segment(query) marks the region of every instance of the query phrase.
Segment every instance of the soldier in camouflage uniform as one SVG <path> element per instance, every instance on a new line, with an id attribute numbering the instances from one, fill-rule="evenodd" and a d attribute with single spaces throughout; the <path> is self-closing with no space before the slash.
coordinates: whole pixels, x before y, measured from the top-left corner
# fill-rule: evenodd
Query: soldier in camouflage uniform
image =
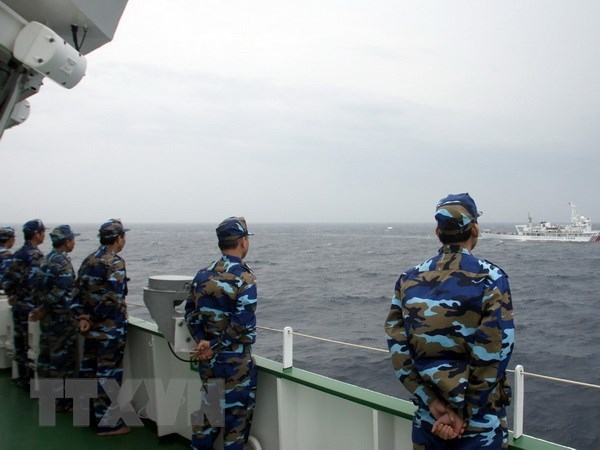
<path id="1" fill-rule="evenodd" d="M 43 259 L 43 254 L 37 247 L 45 240 L 45 228 L 41 220 L 37 219 L 26 222 L 23 226 L 25 244 L 15 252 L 10 261 L 5 267 L 3 277 L 3 286 L 12 307 L 15 360 L 17 364 L 18 372 L 17 384 L 29 392 L 29 381 L 33 374 L 28 364 L 28 317 L 30 313 L 37 305 L 37 301 L 35 289 L 35 281 L 38 277 L 40 265 Z"/>
<path id="2" fill-rule="evenodd" d="M 40 291 L 38 311 L 41 332 L 40 341 L 40 352 L 37 364 L 38 376 L 42 378 L 69 378 L 74 376 L 75 366 L 76 338 L 76 325 L 70 311 L 75 281 L 75 273 L 68 253 L 72 252 L 75 246 L 75 237 L 79 233 L 74 233 L 68 225 L 62 225 L 52 230 L 50 236 L 52 241 L 53 249 L 46 257 L 42 267 L 42 272 L 38 287 Z M 71 399 L 57 398 L 57 410 L 62 411 L 70 409 L 71 405 Z"/>
<path id="3" fill-rule="evenodd" d="M 99 230 L 100 246 L 98 250 L 87 257 L 79 269 L 72 307 L 75 317 L 79 323 L 79 330 L 84 334 L 84 352 L 79 374 L 83 378 L 114 379 L 120 384 L 122 380 L 124 351 L 126 343 L 128 319 L 125 298 L 127 294 L 127 282 L 125 262 L 117 253 L 123 249 L 126 243 L 125 234 L 129 229 L 123 227 L 121 221 L 113 219 L 101 225 Z M 124 434 L 131 431 L 120 418 L 114 427 L 101 420 L 106 414 L 117 413 L 118 405 L 112 405 L 104 390 L 100 388 L 98 396 L 94 401 L 94 411 L 99 435 L 107 435 Z M 103 382 L 98 380 L 102 388 Z"/>
<path id="4" fill-rule="evenodd" d="M 4 227 L 0 227 L 0 291 L 3 290 L 3 285 L 2 281 L 3 277 L 3 272 L 10 262 L 10 260 L 12 255 L 10 250 L 13 246 L 15 242 L 15 232 L 13 228 L 9 226 Z"/>
<path id="5" fill-rule="evenodd" d="M 257 379 L 257 369 L 251 354 L 251 347 L 256 337 L 256 323 L 255 310 L 257 303 L 257 293 L 254 274 L 243 261 L 249 249 L 248 229 L 244 217 L 230 217 L 221 223 L 216 230 L 222 257 L 197 273 L 185 309 L 185 315 L 190 331 L 197 341 L 196 353 L 191 356 L 199 362 L 199 373 L 204 385 L 211 377 L 224 380 L 225 393 L 224 418 L 224 448 L 228 450 L 244 450 L 249 435 L 255 402 Z M 211 449 L 221 429 L 214 427 L 205 417 L 203 426 L 193 425 L 192 448 L 199 450 Z"/>
<path id="6" fill-rule="evenodd" d="M 498 267 L 487 261 L 478 259 L 470 253 L 477 243 L 479 231 L 477 223 L 478 211 L 472 198 L 467 193 L 447 196 L 438 203 L 435 217 L 438 225 L 436 232 L 443 246 L 435 257 L 403 273 L 397 282 L 391 308 L 385 326 L 390 354 L 396 374 L 407 390 L 414 395 L 418 408 L 413 419 L 413 449 L 508 449 L 508 433 L 505 408 L 510 402 L 510 390 L 506 377 L 506 370 L 514 345 L 514 330 L 511 294 L 507 275 Z"/>

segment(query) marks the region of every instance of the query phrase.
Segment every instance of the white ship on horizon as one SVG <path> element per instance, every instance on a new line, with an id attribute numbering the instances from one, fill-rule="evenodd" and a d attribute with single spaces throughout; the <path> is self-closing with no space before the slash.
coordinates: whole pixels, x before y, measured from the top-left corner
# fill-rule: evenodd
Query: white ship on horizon
<path id="1" fill-rule="evenodd" d="M 531 241 L 575 242 L 600 242 L 600 230 L 592 230 L 592 224 L 590 219 L 583 216 L 578 215 L 575 204 L 569 203 L 571 207 L 571 222 L 567 225 L 554 225 L 547 221 L 543 221 L 535 225 L 532 222 L 531 214 L 528 214 L 528 224 L 522 225 L 515 225 L 516 233 L 501 232 L 490 230 L 482 230 L 482 237 L 485 237 L 510 240 Z"/>

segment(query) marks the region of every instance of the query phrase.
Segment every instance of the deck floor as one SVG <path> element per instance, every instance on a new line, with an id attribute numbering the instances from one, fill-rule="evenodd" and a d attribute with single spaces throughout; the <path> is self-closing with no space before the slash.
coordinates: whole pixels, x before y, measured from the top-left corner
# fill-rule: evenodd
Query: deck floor
<path id="1" fill-rule="evenodd" d="M 190 448 L 189 442 L 179 436 L 167 436 L 159 438 L 149 426 L 134 428 L 128 435 L 100 437 L 96 435 L 95 430 L 90 427 L 73 427 L 72 422 L 72 414 L 66 413 L 56 413 L 56 427 L 42 427 L 38 425 L 38 400 L 30 398 L 28 393 L 18 387 L 11 380 L 9 369 L 0 369 L 0 449 L 4 450 L 21 449 L 40 449 L 49 450 L 80 449 L 84 450 L 107 449 L 113 450 L 142 448 L 146 450 L 157 449 L 169 449 L 178 450 Z"/>

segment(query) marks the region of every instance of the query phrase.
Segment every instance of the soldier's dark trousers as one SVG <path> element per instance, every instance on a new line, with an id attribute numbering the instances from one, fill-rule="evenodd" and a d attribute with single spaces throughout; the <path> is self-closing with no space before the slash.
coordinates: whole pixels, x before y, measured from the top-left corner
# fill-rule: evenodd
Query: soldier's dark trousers
<path id="1" fill-rule="evenodd" d="M 93 401 L 95 418 L 98 432 L 114 431 L 124 426 L 124 422 L 120 419 L 113 426 L 108 426 L 101 420 L 106 416 L 105 420 L 109 418 L 112 410 L 119 407 L 112 404 L 108 396 L 101 387 L 104 379 L 114 379 L 120 385 L 122 380 L 123 372 L 123 359 L 126 342 L 127 331 L 126 327 L 111 330 L 110 334 L 104 332 L 100 329 L 94 329 L 88 332 L 84 341 L 84 352 L 80 370 L 80 378 L 97 378 L 99 382 L 98 397 Z"/>
<path id="2" fill-rule="evenodd" d="M 243 450 L 248 440 L 254 408 L 257 383 L 257 366 L 249 353 L 242 353 L 222 352 L 217 355 L 216 360 L 212 365 L 205 363 L 200 364 L 199 371 L 203 383 L 212 378 L 223 378 L 225 391 L 224 396 L 225 402 L 223 436 L 225 450 Z M 213 427 L 205 415 L 203 426 L 193 425 L 192 448 L 196 450 L 212 450 L 221 428 Z"/>
<path id="3" fill-rule="evenodd" d="M 37 364 L 38 376 L 44 378 L 64 378 L 73 377 L 76 369 L 75 363 L 76 347 L 76 325 L 67 313 L 63 315 L 47 314 L 40 320 L 41 337 L 40 335 L 40 352 Z"/>
<path id="4" fill-rule="evenodd" d="M 15 351 L 14 359 L 17 365 L 18 371 L 18 385 L 26 389 L 33 374 L 33 372 L 29 366 L 27 353 L 29 348 L 28 343 L 28 317 L 30 310 L 17 305 L 12 308 L 13 320 L 13 331 L 14 353 Z"/>

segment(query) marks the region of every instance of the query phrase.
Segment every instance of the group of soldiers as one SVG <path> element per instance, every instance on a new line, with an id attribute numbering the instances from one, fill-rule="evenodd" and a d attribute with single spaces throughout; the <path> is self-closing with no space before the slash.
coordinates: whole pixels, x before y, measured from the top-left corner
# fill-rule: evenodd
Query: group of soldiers
<path id="1" fill-rule="evenodd" d="M 506 273 L 494 264 L 471 255 L 479 236 L 478 218 L 480 214 L 471 195 L 463 193 L 449 195 L 438 202 L 435 214 L 436 234 L 443 246 L 434 257 L 404 272 L 397 281 L 385 327 L 392 364 L 400 381 L 413 396 L 416 406 L 412 435 L 414 449 L 500 450 L 508 448 L 508 433 L 505 409 L 512 397 L 505 372 L 515 343 L 511 293 Z M 13 307 L 16 357 L 19 368 L 19 385 L 26 388 L 31 375 L 26 364 L 27 320 L 41 320 L 43 338 L 38 365 L 40 376 L 69 377 L 74 371 L 74 337 L 77 327 L 84 336 L 84 353 L 79 376 L 121 380 L 123 355 L 127 332 L 127 280 L 124 261 L 117 254 L 124 246 L 126 229 L 118 219 L 104 223 L 99 230 L 100 248 L 85 259 L 76 278 L 68 254 L 73 249 L 75 233 L 65 224 L 50 232 L 54 249 L 45 259 L 36 247 L 44 241 L 45 228 L 40 220 L 24 224 L 25 245 L 11 256 L 8 250 L 14 243 L 14 230 L 8 227 L 0 229 L 1 281 Z M 224 380 L 224 449 L 243 450 L 247 443 L 254 409 L 257 384 L 257 368 L 251 353 L 256 336 L 257 279 L 244 261 L 250 247 L 249 234 L 244 217 L 229 217 L 215 229 L 222 257 L 199 271 L 194 279 L 185 309 L 185 318 L 196 345 L 191 357 L 199 362 L 199 374 L 205 384 L 215 377 Z M 207 421 L 193 428 L 192 449 L 212 449 L 219 431 Z M 101 420 L 107 408 L 107 397 L 100 395 L 94 402 L 99 435 L 122 434 L 130 430 L 120 421 L 115 427 L 103 427 Z"/>
<path id="2" fill-rule="evenodd" d="M 28 360 L 28 321 L 39 321 L 41 334 L 38 359 L 35 363 L 39 378 L 66 379 L 75 376 L 98 379 L 100 387 L 110 378 L 120 383 L 122 378 L 122 366 L 127 330 L 127 310 L 125 300 L 127 285 L 125 262 L 118 254 L 125 247 L 125 232 L 129 230 L 118 220 L 113 219 L 102 224 L 98 234 L 101 245 L 97 251 L 85 258 L 76 276 L 69 254 L 74 250 L 76 233 L 67 225 L 60 225 L 49 232 L 53 248 L 45 258 L 38 246 L 45 241 L 46 228 L 40 219 L 25 222 L 22 229 L 25 244 L 12 255 L 10 251 L 15 242 L 15 230 L 11 227 L 0 227 L 0 286 L 8 297 L 12 310 L 14 347 L 14 357 L 17 367 L 17 385 L 29 392 L 33 371 Z M 104 391 L 100 388 L 98 397 L 94 399 L 94 411 L 98 435 L 122 434 L 130 431 L 120 419 L 115 426 L 104 426 L 102 421 L 111 402 Z M 83 354 L 79 368 L 77 366 L 77 331 L 84 336 Z M 73 407 L 71 399 L 57 399 L 56 411 L 70 411 Z"/>
<path id="3" fill-rule="evenodd" d="M 9 252 L 15 241 L 15 230 L 10 227 L 0 227 L 0 281 L 12 307 L 15 355 L 18 371 L 17 385 L 29 391 L 32 371 L 27 358 L 28 321 L 41 321 L 40 356 L 37 361 L 38 376 L 43 378 L 66 379 L 76 374 L 76 336 L 79 331 L 84 338 L 83 353 L 78 372 L 79 378 L 97 378 L 100 389 L 94 401 L 97 434 L 102 436 L 124 434 L 130 431 L 120 417 L 116 424 L 106 425 L 113 406 L 103 388 L 104 383 L 114 380 L 121 385 L 128 321 L 126 301 L 127 281 L 125 262 L 118 254 L 125 246 L 127 230 L 119 220 L 113 219 L 101 225 L 98 234 L 101 247 L 85 259 L 76 275 L 68 254 L 74 249 L 76 234 L 67 224 L 56 227 L 50 233 L 53 249 L 45 258 L 37 247 L 44 242 L 46 229 L 41 220 L 32 220 L 23 225 L 25 244 L 13 254 Z M 186 306 L 186 319 L 190 332 L 198 340 L 192 358 L 198 361 L 199 375 L 206 385 L 212 378 L 222 378 L 224 382 L 224 445 L 228 450 L 241 450 L 246 446 L 253 414 L 257 381 L 257 368 L 251 353 L 251 347 L 256 338 L 256 317 L 257 292 L 254 275 L 244 261 L 250 247 L 248 230 L 244 217 L 230 217 L 218 225 L 216 231 L 221 258 L 199 272 L 194 280 Z M 220 430 L 205 419 L 204 423 L 195 425 L 192 442 L 193 449 L 212 449 Z M 56 411 L 69 411 L 73 406 L 70 399 L 57 399 Z"/>

